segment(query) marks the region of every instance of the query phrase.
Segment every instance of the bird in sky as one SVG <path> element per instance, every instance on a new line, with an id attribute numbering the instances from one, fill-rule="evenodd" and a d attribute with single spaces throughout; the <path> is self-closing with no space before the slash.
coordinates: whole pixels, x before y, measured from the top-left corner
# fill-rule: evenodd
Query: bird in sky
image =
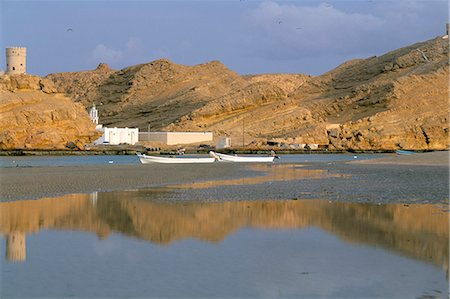
<path id="1" fill-rule="evenodd" d="M 69 28 L 65 31 L 70 32 L 74 31 L 73 30 L 72 28 Z"/>
<path id="2" fill-rule="evenodd" d="M 282 24 L 282 21 L 278 21 L 278 24 Z"/>

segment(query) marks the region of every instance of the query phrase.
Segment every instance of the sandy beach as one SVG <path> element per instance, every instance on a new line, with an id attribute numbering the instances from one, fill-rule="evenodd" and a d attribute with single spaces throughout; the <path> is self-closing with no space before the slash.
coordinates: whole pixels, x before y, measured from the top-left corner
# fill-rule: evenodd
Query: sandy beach
<path id="1" fill-rule="evenodd" d="M 26 199 L 36 199 L 44 197 L 75 193 L 85 193 L 150 188 L 162 188 L 176 189 L 177 193 L 169 198 L 193 198 L 201 200 L 219 200 L 298 199 L 309 199 L 314 198 L 345 201 L 390 202 L 437 202 L 447 203 L 448 199 L 448 152 L 435 152 L 404 156 L 394 156 L 380 159 L 346 162 L 320 163 L 303 163 L 299 165 L 276 163 L 263 167 L 247 164 L 217 163 L 209 165 L 166 165 L 162 164 L 140 165 L 99 165 L 44 167 L 14 167 L 1 169 L 1 180 L 0 197 L 2 201 Z M 265 176 L 265 179 L 251 179 Z"/>

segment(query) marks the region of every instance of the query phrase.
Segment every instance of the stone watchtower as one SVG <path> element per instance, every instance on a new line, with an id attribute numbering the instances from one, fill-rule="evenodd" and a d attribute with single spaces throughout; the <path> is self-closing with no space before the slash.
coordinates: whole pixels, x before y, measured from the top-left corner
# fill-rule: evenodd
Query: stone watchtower
<path id="1" fill-rule="evenodd" d="M 6 74 L 22 74 L 26 73 L 26 48 L 24 47 L 8 47 L 10 48 L 6 48 L 6 62 L 7 66 L 6 70 Z"/>

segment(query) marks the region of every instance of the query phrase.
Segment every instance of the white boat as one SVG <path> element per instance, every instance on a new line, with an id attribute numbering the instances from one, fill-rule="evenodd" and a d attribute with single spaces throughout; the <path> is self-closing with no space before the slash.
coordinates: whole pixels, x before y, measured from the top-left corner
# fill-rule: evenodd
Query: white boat
<path id="1" fill-rule="evenodd" d="M 214 157 L 215 156 L 217 156 L 219 161 L 230 162 L 258 162 L 262 163 L 273 162 L 276 156 L 244 156 L 228 155 L 214 152 L 210 152 L 210 155 Z"/>
<path id="2" fill-rule="evenodd" d="M 416 153 L 412 151 L 402 150 L 396 150 L 396 154 L 401 155 L 411 155 Z"/>
<path id="3" fill-rule="evenodd" d="M 206 158 L 200 157 L 171 157 L 151 156 L 143 154 L 137 154 L 142 164 L 159 163 L 180 164 L 204 163 L 214 163 L 216 159 L 217 158 L 211 157 Z"/>

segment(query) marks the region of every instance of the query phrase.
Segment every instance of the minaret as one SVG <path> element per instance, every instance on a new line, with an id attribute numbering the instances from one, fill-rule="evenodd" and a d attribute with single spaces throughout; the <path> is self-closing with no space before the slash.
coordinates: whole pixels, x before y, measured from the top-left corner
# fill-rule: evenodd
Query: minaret
<path id="1" fill-rule="evenodd" d="M 8 47 L 10 48 L 6 48 L 6 74 L 22 74 L 26 73 L 26 48 L 24 47 Z"/>
<path id="2" fill-rule="evenodd" d="M 98 110 L 96 108 L 95 103 L 94 103 L 92 108 L 91 108 L 89 113 L 90 115 L 91 120 L 97 125 L 98 125 L 98 119 L 99 121 L 98 114 Z"/>

